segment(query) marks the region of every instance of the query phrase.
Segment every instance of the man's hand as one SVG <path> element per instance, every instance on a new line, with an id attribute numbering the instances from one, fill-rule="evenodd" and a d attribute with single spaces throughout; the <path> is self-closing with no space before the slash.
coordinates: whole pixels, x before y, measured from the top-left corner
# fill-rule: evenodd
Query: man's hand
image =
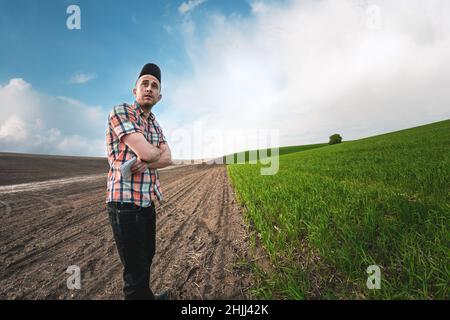
<path id="1" fill-rule="evenodd" d="M 163 168 L 173 164 L 172 162 L 171 155 L 171 151 L 167 144 L 162 144 L 158 149 L 160 153 L 160 157 L 159 157 L 158 161 L 156 161 L 148 162 L 144 161 L 138 157 L 136 162 L 131 168 L 132 175 L 133 174 L 140 174 L 144 172 L 147 168 L 154 169 Z"/>
<path id="2" fill-rule="evenodd" d="M 147 162 L 143 161 L 139 158 L 137 158 L 137 160 L 133 165 L 131 168 L 132 175 L 133 174 L 140 174 L 144 172 L 148 168 L 148 164 Z"/>
<path id="3" fill-rule="evenodd" d="M 155 162 L 152 162 L 148 163 L 148 167 L 152 169 L 158 169 L 163 168 L 169 166 L 173 164 L 171 155 L 171 151 L 167 143 L 164 143 L 160 144 L 159 149 L 161 152 L 159 160 Z"/>
<path id="4" fill-rule="evenodd" d="M 137 156 L 140 159 L 147 162 L 154 162 L 158 161 L 161 155 L 161 150 L 157 147 L 148 142 L 142 133 L 136 133 L 126 134 L 122 139 L 125 144 L 132 149 L 132 150 Z"/>

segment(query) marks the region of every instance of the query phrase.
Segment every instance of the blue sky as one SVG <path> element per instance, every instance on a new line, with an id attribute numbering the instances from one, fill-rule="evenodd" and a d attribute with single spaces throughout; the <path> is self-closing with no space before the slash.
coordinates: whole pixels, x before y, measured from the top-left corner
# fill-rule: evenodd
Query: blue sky
<path id="1" fill-rule="evenodd" d="M 175 31 L 169 34 L 168 30 L 178 29 L 186 17 L 177 10 L 183 1 L 148 0 L 107 2 L 103 0 L 71 1 L 47 0 L 39 1 L 30 0 L 0 1 L 0 36 L 4 50 L 0 50 L 0 60 L 9 62 L 3 65 L 0 75 L 0 84 L 16 77 L 25 79 L 38 90 L 54 95 L 70 96 L 92 105 L 100 105 L 107 108 L 121 101 L 129 101 L 131 86 L 144 63 L 151 61 L 158 63 L 164 72 L 164 78 L 170 78 L 170 74 L 188 73 L 191 69 L 190 62 L 183 47 L 183 39 Z M 235 0 L 231 1 L 206 1 L 189 13 L 192 19 L 201 22 L 203 11 L 219 11 L 224 14 L 236 13 L 245 16 L 250 12 L 250 5 L 247 1 Z M 69 16 L 65 11 L 70 4 L 77 4 L 81 10 L 81 30 L 67 30 L 66 21 Z M 89 83 L 75 84 L 70 82 L 71 77 L 78 74 L 96 75 Z"/>
<path id="2" fill-rule="evenodd" d="M 450 2 L 443 0 L 339 0 L 234 0 L 124 1 L 0 0 L 0 151 L 73 155 L 105 156 L 105 132 L 108 113 L 115 104 L 134 101 L 131 91 L 141 67 L 148 62 L 156 62 L 162 69 L 162 100 L 153 110 L 167 137 L 175 158 L 189 159 L 215 157 L 226 153 L 265 146 L 282 146 L 326 142 L 331 134 L 340 133 L 346 141 L 450 118 L 450 21 L 446 14 L 450 9 Z M 69 30 L 66 26 L 68 6 L 74 4 L 81 8 L 81 30 Z"/>

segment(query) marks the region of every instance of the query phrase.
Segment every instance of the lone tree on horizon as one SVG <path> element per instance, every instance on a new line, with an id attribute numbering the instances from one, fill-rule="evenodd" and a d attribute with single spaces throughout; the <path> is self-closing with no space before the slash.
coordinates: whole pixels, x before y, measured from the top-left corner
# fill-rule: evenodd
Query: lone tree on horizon
<path id="1" fill-rule="evenodd" d="M 342 142 L 342 138 L 340 134 L 334 134 L 329 137 L 329 140 L 330 138 L 329 143 L 330 145 L 337 144 Z"/>

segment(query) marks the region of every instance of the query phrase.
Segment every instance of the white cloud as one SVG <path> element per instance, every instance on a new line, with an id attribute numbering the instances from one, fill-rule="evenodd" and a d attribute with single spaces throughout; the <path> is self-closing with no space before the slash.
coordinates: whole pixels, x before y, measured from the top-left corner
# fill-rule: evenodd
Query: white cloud
<path id="1" fill-rule="evenodd" d="M 264 2 L 256 1 L 251 3 L 250 2 L 251 8 L 252 13 L 257 13 L 257 14 L 261 13 L 265 13 L 267 12 L 269 8 L 268 7 Z"/>
<path id="2" fill-rule="evenodd" d="M 107 113 L 102 111 L 100 107 L 89 106 L 71 98 L 50 96 L 35 91 L 30 84 L 22 79 L 15 78 L 10 80 L 8 84 L 0 87 L 0 102 L 2 106 L 2 111 L 0 115 L 0 151 L 51 154 L 97 156 L 106 156 L 105 136 L 107 117 Z"/>
<path id="3" fill-rule="evenodd" d="M 185 14 L 193 10 L 198 6 L 205 2 L 207 0 L 188 0 L 187 2 L 183 2 L 179 7 L 178 10 L 181 14 Z"/>
<path id="4" fill-rule="evenodd" d="M 82 84 L 90 81 L 96 78 L 97 77 L 96 73 L 91 73 L 87 74 L 83 73 L 79 73 L 74 75 L 70 78 L 69 82 L 75 84 Z"/>
<path id="5" fill-rule="evenodd" d="M 28 135 L 27 129 L 25 125 L 24 121 L 15 115 L 11 115 L 8 120 L 8 121 L 3 124 L 0 128 L 0 139 L 7 139 L 14 143 L 19 143 L 24 141 Z"/>
<path id="6" fill-rule="evenodd" d="M 327 141 L 329 135 L 339 131 L 345 139 L 353 139 L 450 118 L 450 21 L 447 14 L 450 10 L 450 2 L 437 0 L 424 2 L 419 0 L 370 1 L 380 8 L 380 28 L 376 30 L 367 27 L 369 17 L 364 6 L 359 6 L 356 0 L 340 1 L 325 0 L 321 1 L 294 1 L 281 5 L 274 2 L 252 2 L 252 16 L 248 18 L 210 14 L 206 19 L 206 37 L 200 38 L 196 30 L 202 26 L 192 20 L 185 20 L 181 26 L 187 52 L 192 62 L 193 73 L 172 79 L 171 91 L 165 93 L 169 112 L 165 117 L 172 120 L 160 121 L 167 131 L 176 132 L 184 131 L 193 135 L 193 123 L 202 123 L 204 128 L 224 132 L 228 130 L 273 128 L 280 129 L 280 145 L 304 144 Z M 212 150 L 216 142 L 203 140 L 192 143 L 192 157 L 216 156 L 222 153 L 201 154 L 199 150 Z M 224 146 L 221 151 L 230 150 L 231 146 Z"/>
<path id="7" fill-rule="evenodd" d="M 165 31 L 169 34 L 172 34 L 173 32 L 173 27 L 169 25 L 165 24 L 164 23 L 163 27 Z"/>

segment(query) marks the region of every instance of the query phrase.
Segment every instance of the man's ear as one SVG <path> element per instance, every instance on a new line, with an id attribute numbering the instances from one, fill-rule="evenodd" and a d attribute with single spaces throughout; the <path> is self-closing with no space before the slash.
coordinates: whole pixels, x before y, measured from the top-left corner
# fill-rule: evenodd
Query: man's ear
<path id="1" fill-rule="evenodd" d="M 157 103 L 158 102 L 162 99 L 162 95 L 160 94 L 159 94 L 158 99 Z"/>
<path id="2" fill-rule="evenodd" d="M 136 97 L 136 90 L 138 89 L 134 88 L 132 90 L 133 95 Z"/>

